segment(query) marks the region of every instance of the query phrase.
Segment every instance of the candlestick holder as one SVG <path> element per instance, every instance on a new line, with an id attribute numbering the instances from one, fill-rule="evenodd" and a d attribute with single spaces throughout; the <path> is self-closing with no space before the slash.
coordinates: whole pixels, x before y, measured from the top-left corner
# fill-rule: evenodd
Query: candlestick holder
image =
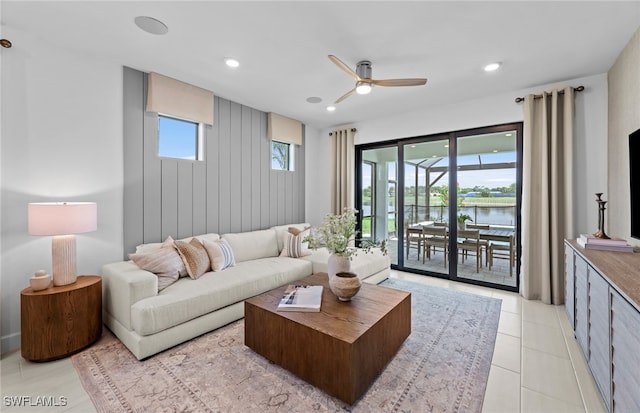
<path id="1" fill-rule="evenodd" d="M 606 235 L 604 228 L 604 218 L 605 204 L 608 202 L 601 199 L 602 193 L 596 193 L 596 201 L 599 206 L 599 210 L 598 231 L 592 235 L 595 237 L 603 239 L 610 239 L 610 237 Z"/>

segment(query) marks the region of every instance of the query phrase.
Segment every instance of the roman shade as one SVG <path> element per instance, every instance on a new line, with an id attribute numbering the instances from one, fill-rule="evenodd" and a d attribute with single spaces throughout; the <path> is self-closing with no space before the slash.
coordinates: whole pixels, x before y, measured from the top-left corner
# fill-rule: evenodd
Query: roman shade
<path id="1" fill-rule="evenodd" d="M 149 73 L 148 78 L 148 87 L 146 111 L 159 113 L 210 125 L 213 125 L 214 96 L 212 92 L 156 73 Z"/>
<path id="2" fill-rule="evenodd" d="M 268 115 L 268 135 L 269 139 L 292 144 L 302 145 L 302 122 L 271 112 Z"/>

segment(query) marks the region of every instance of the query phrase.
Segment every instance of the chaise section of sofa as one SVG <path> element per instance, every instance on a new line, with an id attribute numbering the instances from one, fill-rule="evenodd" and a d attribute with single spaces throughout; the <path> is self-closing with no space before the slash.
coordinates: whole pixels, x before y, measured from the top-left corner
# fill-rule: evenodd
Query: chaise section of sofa
<path id="1" fill-rule="evenodd" d="M 306 257 L 294 258 L 280 256 L 284 245 L 284 238 L 289 227 L 306 228 L 308 223 L 275 227 L 265 230 L 226 234 L 207 234 L 195 238 L 212 240 L 225 239 L 232 250 L 236 265 L 217 272 L 211 271 L 196 279 L 184 277 L 158 292 L 158 278 L 154 273 L 141 269 L 130 260 L 108 264 L 103 267 L 103 318 L 106 325 L 129 349 L 140 360 L 159 352 L 240 319 L 244 316 L 244 300 L 274 288 L 292 283 L 313 273 L 326 271 L 328 252 L 319 250 Z M 389 259 L 378 252 L 374 255 L 359 253 L 352 262 L 352 269 L 366 282 L 379 282 L 389 276 Z M 160 247 L 160 243 L 140 245 L 138 252 L 147 252 Z"/>

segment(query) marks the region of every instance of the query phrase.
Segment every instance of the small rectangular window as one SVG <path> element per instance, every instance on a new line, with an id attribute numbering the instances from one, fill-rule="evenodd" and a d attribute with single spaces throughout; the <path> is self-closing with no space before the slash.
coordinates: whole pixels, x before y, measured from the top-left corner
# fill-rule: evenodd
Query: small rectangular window
<path id="1" fill-rule="evenodd" d="M 199 123 L 171 117 L 163 115 L 159 115 L 158 134 L 158 156 L 164 157 L 193 160 L 202 160 L 201 141 L 202 129 Z"/>
<path id="2" fill-rule="evenodd" d="M 294 171 L 294 161 L 293 157 L 294 149 L 294 145 L 287 143 L 272 140 L 272 169 L 277 170 Z"/>

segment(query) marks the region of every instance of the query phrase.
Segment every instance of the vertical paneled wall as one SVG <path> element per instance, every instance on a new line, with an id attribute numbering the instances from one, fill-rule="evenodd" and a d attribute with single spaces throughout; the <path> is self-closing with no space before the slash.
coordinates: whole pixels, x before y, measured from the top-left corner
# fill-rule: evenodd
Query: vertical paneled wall
<path id="1" fill-rule="evenodd" d="M 124 256 L 135 251 L 135 246 L 142 243 L 160 242 L 170 235 L 175 239 L 206 233 L 242 232 L 304 221 L 304 145 L 295 147 L 295 171 L 271 171 L 271 145 L 267 135 L 267 113 L 215 96 L 214 106 L 214 125 L 204 127 L 204 161 L 195 161 L 163 158 L 157 157 L 158 114 L 145 112 L 146 88 L 146 73 L 124 67 Z"/>

